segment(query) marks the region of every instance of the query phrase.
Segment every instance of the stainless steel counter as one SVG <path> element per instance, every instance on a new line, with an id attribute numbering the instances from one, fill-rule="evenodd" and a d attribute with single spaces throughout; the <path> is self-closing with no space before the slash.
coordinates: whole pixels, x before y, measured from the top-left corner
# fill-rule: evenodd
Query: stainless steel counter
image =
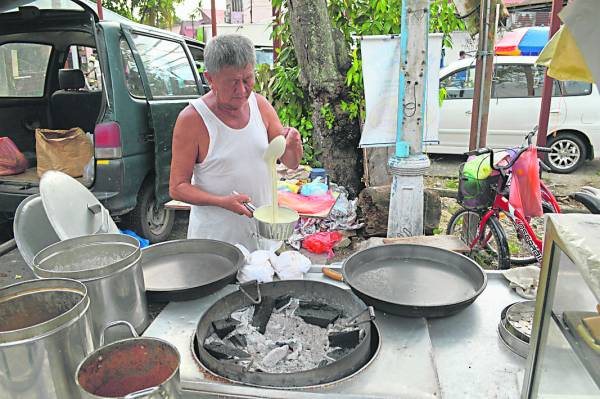
<path id="1" fill-rule="evenodd" d="M 268 389 L 249 387 L 215 380 L 194 361 L 191 350 L 191 341 L 199 318 L 207 308 L 219 298 L 235 290 L 235 286 L 229 286 L 215 294 L 193 301 L 173 303 L 168 304 L 143 335 L 162 338 L 175 345 L 182 355 L 181 378 L 186 398 L 221 397 L 246 398 L 388 398 L 392 397 L 417 398 L 519 398 L 525 365 L 525 361 L 504 347 L 496 334 L 501 311 L 506 305 L 523 299 L 510 290 L 506 281 L 498 272 L 489 272 L 488 277 L 488 287 L 471 306 L 454 316 L 432 320 L 404 318 L 377 312 L 377 324 L 382 337 L 380 351 L 371 363 L 361 372 L 349 379 L 323 387 L 301 390 Z M 322 281 L 347 287 L 323 277 L 319 268 L 314 267 L 308 275 L 309 279 Z"/>

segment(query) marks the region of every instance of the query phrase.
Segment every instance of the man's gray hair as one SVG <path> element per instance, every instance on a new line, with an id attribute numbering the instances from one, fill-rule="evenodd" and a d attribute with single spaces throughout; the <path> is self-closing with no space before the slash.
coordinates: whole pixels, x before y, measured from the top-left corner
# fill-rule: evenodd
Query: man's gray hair
<path id="1" fill-rule="evenodd" d="M 224 67 L 230 66 L 232 67 L 243 68 L 250 64 L 254 66 L 256 61 L 255 50 L 254 46 L 251 40 L 244 36 L 237 34 L 224 34 L 215 37 L 209 40 L 204 50 L 204 58 L 206 70 L 210 73 L 216 74 Z"/>

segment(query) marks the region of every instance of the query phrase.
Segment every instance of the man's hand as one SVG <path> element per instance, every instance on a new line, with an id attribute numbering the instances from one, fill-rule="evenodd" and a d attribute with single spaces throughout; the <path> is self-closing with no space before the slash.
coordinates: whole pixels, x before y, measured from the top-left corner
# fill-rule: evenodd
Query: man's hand
<path id="1" fill-rule="evenodd" d="M 220 202 L 219 206 L 230 211 L 235 213 L 239 215 L 244 215 L 251 218 L 253 216 L 251 212 L 244 206 L 244 203 L 249 203 L 251 198 L 246 195 L 242 194 L 231 194 L 233 195 L 224 196 Z"/>
<path id="2" fill-rule="evenodd" d="M 303 155 L 303 149 L 302 144 L 301 137 L 298 131 L 294 128 L 286 127 L 283 132 L 283 134 L 286 139 L 286 148 L 284 153 L 280 159 L 288 168 L 293 169 L 297 168 L 301 159 Z"/>

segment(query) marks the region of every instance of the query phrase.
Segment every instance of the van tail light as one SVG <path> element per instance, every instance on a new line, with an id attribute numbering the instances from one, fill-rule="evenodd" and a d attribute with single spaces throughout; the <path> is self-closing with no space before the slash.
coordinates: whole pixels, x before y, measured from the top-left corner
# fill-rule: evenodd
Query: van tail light
<path id="1" fill-rule="evenodd" d="M 113 159 L 122 157 L 121 135 L 119 123 L 115 122 L 107 122 L 96 125 L 94 133 L 95 155 L 95 159 Z"/>

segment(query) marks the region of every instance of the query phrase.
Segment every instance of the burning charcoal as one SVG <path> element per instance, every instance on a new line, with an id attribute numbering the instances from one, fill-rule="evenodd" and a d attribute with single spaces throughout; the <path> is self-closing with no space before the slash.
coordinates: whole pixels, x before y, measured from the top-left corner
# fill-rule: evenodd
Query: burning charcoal
<path id="1" fill-rule="evenodd" d="M 359 342 L 359 328 L 354 330 L 339 332 L 334 332 L 329 334 L 328 337 L 330 347 L 353 348 L 357 346 Z"/>
<path id="2" fill-rule="evenodd" d="M 235 334 L 228 338 L 229 340 L 234 346 L 243 348 L 247 347 L 247 341 L 246 336 L 245 336 L 241 334 Z"/>
<path id="3" fill-rule="evenodd" d="M 275 305 L 275 300 L 271 297 L 263 297 L 261 303 L 255 306 L 254 315 L 251 322 L 252 326 L 256 327 L 259 333 L 264 334 Z"/>
<path id="4" fill-rule="evenodd" d="M 207 350 L 211 355 L 220 360 L 226 359 L 243 358 L 247 358 L 251 356 L 246 352 L 229 345 L 216 342 L 213 342 L 208 344 L 206 342 L 204 345 L 205 350 Z"/>
<path id="5" fill-rule="evenodd" d="M 276 365 L 280 361 L 287 357 L 289 350 L 289 346 L 285 345 L 284 346 L 278 347 L 270 351 L 262 360 L 262 365 L 266 368 L 270 368 Z"/>
<path id="6" fill-rule="evenodd" d="M 230 317 L 229 318 L 213 321 L 212 325 L 217 336 L 222 339 L 224 338 L 236 328 L 241 322 Z"/>
<path id="7" fill-rule="evenodd" d="M 279 310 L 290 302 L 291 298 L 291 296 L 289 295 L 282 295 L 284 296 L 280 296 L 275 299 L 275 304 L 274 308 L 278 310 Z"/>
<path id="8" fill-rule="evenodd" d="M 327 356 L 336 361 L 343 357 L 350 352 L 350 349 L 344 348 L 339 348 L 327 353 Z"/>
<path id="9" fill-rule="evenodd" d="M 314 302 L 301 301 L 298 309 L 296 310 L 295 315 L 303 319 L 307 323 L 319 326 L 320 327 L 325 328 L 336 320 L 341 316 L 342 312 L 332 307 L 325 304 Z"/>

